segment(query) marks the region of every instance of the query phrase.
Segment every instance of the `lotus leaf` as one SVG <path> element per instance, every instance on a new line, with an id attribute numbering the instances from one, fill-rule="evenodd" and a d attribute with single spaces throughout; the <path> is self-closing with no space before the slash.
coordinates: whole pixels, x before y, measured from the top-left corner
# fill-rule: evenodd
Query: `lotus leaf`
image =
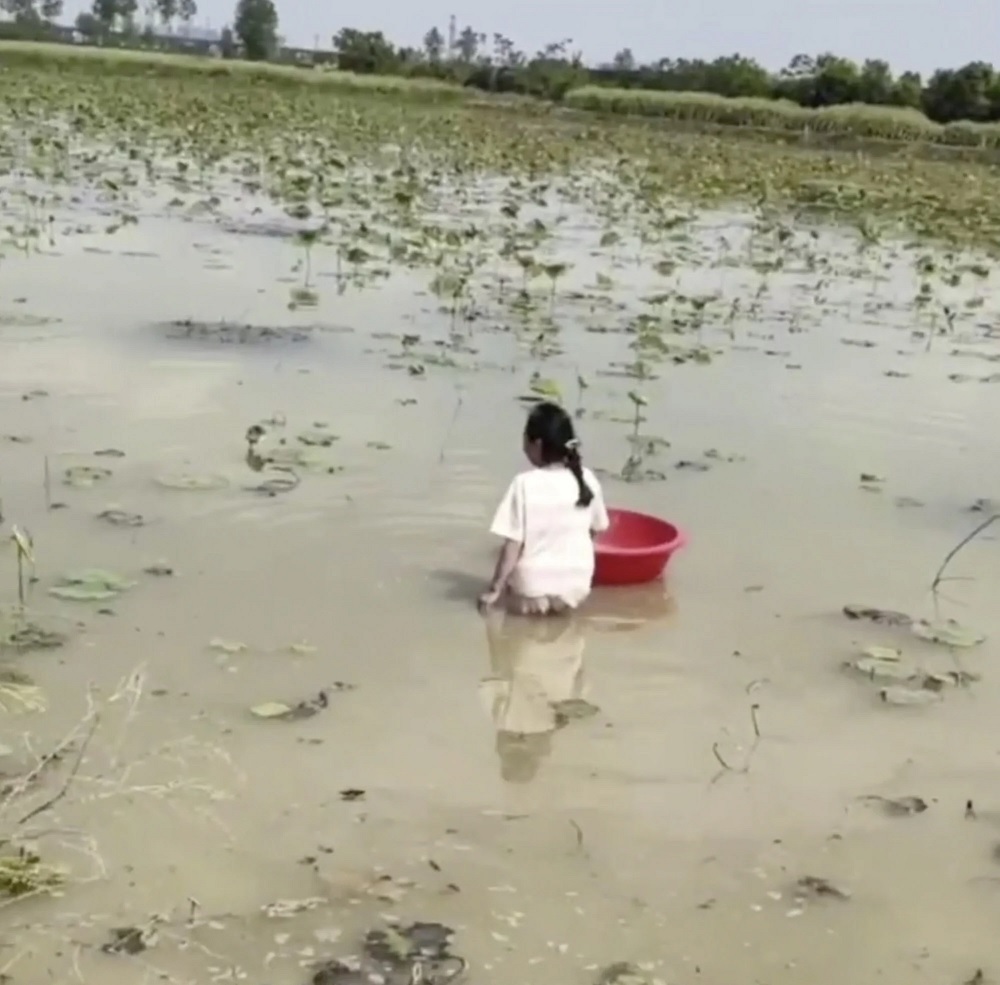
<path id="1" fill-rule="evenodd" d="M 887 704 L 901 706 L 920 706 L 932 704 L 940 700 L 940 695 L 934 690 L 921 687 L 908 687 L 904 685 L 885 687 L 880 692 L 880 696 L 883 702 Z"/>
<path id="2" fill-rule="evenodd" d="M 75 488 L 88 488 L 93 486 L 97 483 L 108 479 L 112 474 L 111 470 L 96 466 L 80 465 L 67 468 L 64 473 L 64 483 Z"/>
<path id="3" fill-rule="evenodd" d="M 229 481 L 224 477 L 216 475 L 185 473 L 174 473 L 158 476 L 155 481 L 162 488 L 186 491 L 208 491 L 224 489 L 229 486 Z"/>
<path id="4" fill-rule="evenodd" d="M 290 716 L 293 711 L 293 707 L 281 702 L 266 702 L 253 706 L 250 710 L 252 715 L 258 718 L 267 719 L 284 718 Z"/>
<path id="5" fill-rule="evenodd" d="M 922 639 L 950 647 L 963 648 L 975 647 L 985 641 L 986 635 L 969 628 L 951 619 L 933 622 L 922 620 L 914 622 L 912 626 L 913 633 Z"/>
<path id="6" fill-rule="evenodd" d="M 50 594 L 60 599 L 72 601 L 107 601 L 136 584 L 113 573 L 99 569 L 88 569 L 63 576 L 57 584 L 49 589 Z"/>

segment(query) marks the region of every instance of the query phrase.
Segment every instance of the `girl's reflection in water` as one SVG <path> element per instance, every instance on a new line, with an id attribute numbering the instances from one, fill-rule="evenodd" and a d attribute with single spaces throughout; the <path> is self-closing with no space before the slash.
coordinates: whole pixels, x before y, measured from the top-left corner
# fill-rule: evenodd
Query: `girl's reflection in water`
<path id="1" fill-rule="evenodd" d="M 528 617 L 492 610 L 484 617 L 490 658 L 490 675 L 479 683 L 480 698 L 496 729 L 496 751 L 500 761 L 501 778 L 512 783 L 528 783 L 535 778 L 544 759 L 551 752 L 554 734 L 571 721 L 595 714 L 598 708 L 586 701 L 584 654 L 587 632 L 629 632 L 672 614 L 675 605 L 662 584 L 639 588 L 604 592 L 596 590 L 580 611 L 562 615 Z"/>
<path id="2" fill-rule="evenodd" d="M 480 695 L 496 729 L 496 746 L 503 780 L 515 783 L 528 783 L 535 777 L 543 760 L 551 751 L 554 733 L 569 721 L 564 705 L 582 703 L 584 691 L 584 651 L 585 641 L 583 621 L 577 614 L 542 617 L 511 616 L 502 612 L 490 612 L 485 619 L 492 674 L 480 683 Z"/>

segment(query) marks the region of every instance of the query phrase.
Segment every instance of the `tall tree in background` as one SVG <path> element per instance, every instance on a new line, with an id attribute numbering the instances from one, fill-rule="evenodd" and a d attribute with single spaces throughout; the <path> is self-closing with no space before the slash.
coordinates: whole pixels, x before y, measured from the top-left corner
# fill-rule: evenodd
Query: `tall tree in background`
<path id="1" fill-rule="evenodd" d="M 276 50 L 277 44 L 278 15 L 272 0 L 238 0 L 234 16 L 233 31 L 242 44 L 247 58 L 251 60 L 265 60 Z"/>
<path id="2" fill-rule="evenodd" d="M 138 9 L 138 0 L 116 0 L 115 4 L 117 17 L 120 21 L 120 27 L 126 34 L 133 35 L 137 33 L 135 20 Z"/>
<path id="3" fill-rule="evenodd" d="M 384 35 L 382 31 L 362 31 L 351 28 L 344 28 L 333 37 L 333 47 L 337 54 L 338 66 L 343 70 L 364 73 L 386 73 L 397 69 L 403 60 L 402 55 Z"/>
<path id="4" fill-rule="evenodd" d="M 636 60 L 630 48 L 624 48 L 615 54 L 612 64 L 615 70 L 623 72 L 631 72 L 636 70 Z"/>
<path id="5" fill-rule="evenodd" d="M 89 11 L 82 11 L 77 16 L 74 23 L 75 29 L 84 37 L 88 39 L 93 39 L 99 36 L 102 30 L 102 26 L 94 14 Z"/>
<path id="6" fill-rule="evenodd" d="M 428 60 L 434 63 L 440 62 L 445 46 L 445 40 L 439 29 L 435 26 L 430 29 L 425 35 L 423 39 L 423 44 Z"/>
<path id="7" fill-rule="evenodd" d="M 93 0 L 92 7 L 92 11 L 93 15 L 103 31 L 108 32 L 114 28 L 116 20 L 119 14 L 118 5 L 118 0 Z"/>
<path id="8" fill-rule="evenodd" d="M 470 63 L 475 60 L 484 37 L 472 28 L 468 26 L 463 29 L 457 40 L 456 46 L 459 57 L 462 61 Z"/>
<path id="9" fill-rule="evenodd" d="M 0 0 L 0 11 L 9 15 L 17 22 L 23 24 L 37 24 L 41 25 L 43 21 L 51 22 L 61 16 L 63 8 L 63 0 Z"/>
<path id="10" fill-rule="evenodd" d="M 183 23 L 189 23 L 197 14 L 197 6 L 195 0 L 154 0 L 153 6 L 157 16 L 165 27 L 171 27 L 174 21 L 179 18 Z"/>
<path id="11" fill-rule="evenodd" d="M 27 19 L 31 19 L 36 16 L 33 0 L 0 0 L 0 10 L 13 17 L 15 21 L 23 21 Z"/>
<path id="12" fill-rule="evenodd" d="M 178 0 L 154 0 L 154 7 L 156 15 L 161 22 L 165 27 L 169 27 L 177 16 L 178 12 Z"/>

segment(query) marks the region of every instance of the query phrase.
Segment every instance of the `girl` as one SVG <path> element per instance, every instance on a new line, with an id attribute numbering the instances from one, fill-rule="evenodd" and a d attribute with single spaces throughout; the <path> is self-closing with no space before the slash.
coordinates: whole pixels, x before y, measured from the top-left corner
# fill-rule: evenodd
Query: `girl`
<path id="1" fill-rule="evenodd" d="M 577 607 L 589 595 L 594 569 L 593 536 L 610 526 L 600 486 L 592 471 L 583 467 L 571 417 L 559 406 L 548 402 L 537 404 L 528 416 L 523 437 L 523 449 L 533 468 L 515 476 L 494 517 L 490 531 L 504 540 L 489 589 L 479 597 L 480 609 L 485 609 L 504 599 L 512 612 L 523 614 L 558 614 Z"/>

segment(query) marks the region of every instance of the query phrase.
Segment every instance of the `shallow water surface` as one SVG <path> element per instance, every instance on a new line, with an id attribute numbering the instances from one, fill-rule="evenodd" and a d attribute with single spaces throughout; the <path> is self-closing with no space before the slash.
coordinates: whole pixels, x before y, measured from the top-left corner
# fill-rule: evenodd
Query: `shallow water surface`
<path id="1" fill-rule="evenodd" d="M 1000 389 L 981 380 L 998 350 L 987 329 L 927 345 L 914 335 L 908 270 L 891 268 L 875 287 L 833 272 L 818 304 L 811 273 L 782 272 L 755 316 L 704 328 L 711 364 L 658 365 L 641 432 L 663 439 L 649 464 L 666 479 L 624 483 L 633 381 L 606 372 L 630 357 L 618 310 L 585 296 L 605 261 L 589 252 L 585 219 L 567 223 L 576 263 L 556 309 L 559 346 L 548 357 L 482 294 L 480 321 L 454 323 L 413 270 L 337 294 L 325 258 L 314 257 L 319 309 L 288 311 L 288 283 L 301 256 L 290 241 L 155 215 L 107 240 L 69 237 L 46 255 L 5 259 L 0 298 L 0 493 L 5 521 L 31 531 L 38 568 L 30 606 L 73 630 L 66 647 L 17 658 L 49 696 L 47 714 L 10 720 L 5 740 L 18 763 L 59 740 L 84 714 L 88 686 L 105 696 L 132 673 L 132 690 L 109 707 L 71 791 L 49 816 L 80 879 L 60 900 L 31 899 L 6 910 L 13 981 L 306 982 L 317 959 L 358 954 L 360 935 L 389 916 L 447 923 L 475 981 L 511 985 L 591 983 L 611 961 L 640 962 L 653 982 L 956 982 L 1000 972 L 993 936 L 1000 911 L 997 806 L 997 542 L 986 534 L 960 553 L 937 606 L 990 637 L 974 650 L 945 650 L 896 629 L 845 619 L 842 606 L 859 602 L 933 618 L 932 578 L 944 554 L 989 514 L 969 508 L 1000 493 L 995 435 Z M 551 632 L 480 619 L 473 602 L 491 568 L 488 517 L 519 461 L 522 403 L 533 373 L 557 380 L 579 415 L 586 462 L 602 471 L 610 504 L 660 513 L 690 533 L 691 546 L 672 563 L 667 587 L 595 592 L 578 620 Z M 924 706 L 894 707 L 879 700 L 879 685 L 841 667 L 871 644 L 898 646 L 923 670 L 981 675 Z M 60 602 L 46 593 L 60 574 L 94 566 L 137 581 L 111 602 Z M 683 289 L 747 298 L 755 289 L 752 272 L 690 264 L 677 273 Z M 184 319 L 303 330 L 305 340 L 220 341 L 169 327 Z M 247 468 L 245 431 L 263 421 L 262 454 L 292 455 L 296 489 L 266 496 L 252 487 L 292 473 Z M 100 952 L 110 927 L 158 925 L 156 943 L 131 959 Z M 313 698 L 323 690 L 328 706 L 297 722 L 253 718 L 251 706 Z M 654 291 L 641 269 L 619 257 L 612 265 L 624 302 Z M 921 796 L 927 811 L 890 817 L 870 797 Z M 62 481 L 79 464 L 110 469 L 111 476 L 85 489 Z M 218 476 L 221 489 L 167 489 L 158 479 Z M 550 704 L 584 699 L 597 713 L 558 722 Z M 740 237 L 740 219 L 709 217 L 701 235 Z M 811 895 L 796 884 L 807 875 L 828 880 L 850 896 Z M 143 526 L 118 528 L 97 517 L 110 507 L 142 515 Z M 16 600 L 14 553 L 5 547 L 5 602 Z M 173 576 L 143 573 L 162 559 Z"/>

